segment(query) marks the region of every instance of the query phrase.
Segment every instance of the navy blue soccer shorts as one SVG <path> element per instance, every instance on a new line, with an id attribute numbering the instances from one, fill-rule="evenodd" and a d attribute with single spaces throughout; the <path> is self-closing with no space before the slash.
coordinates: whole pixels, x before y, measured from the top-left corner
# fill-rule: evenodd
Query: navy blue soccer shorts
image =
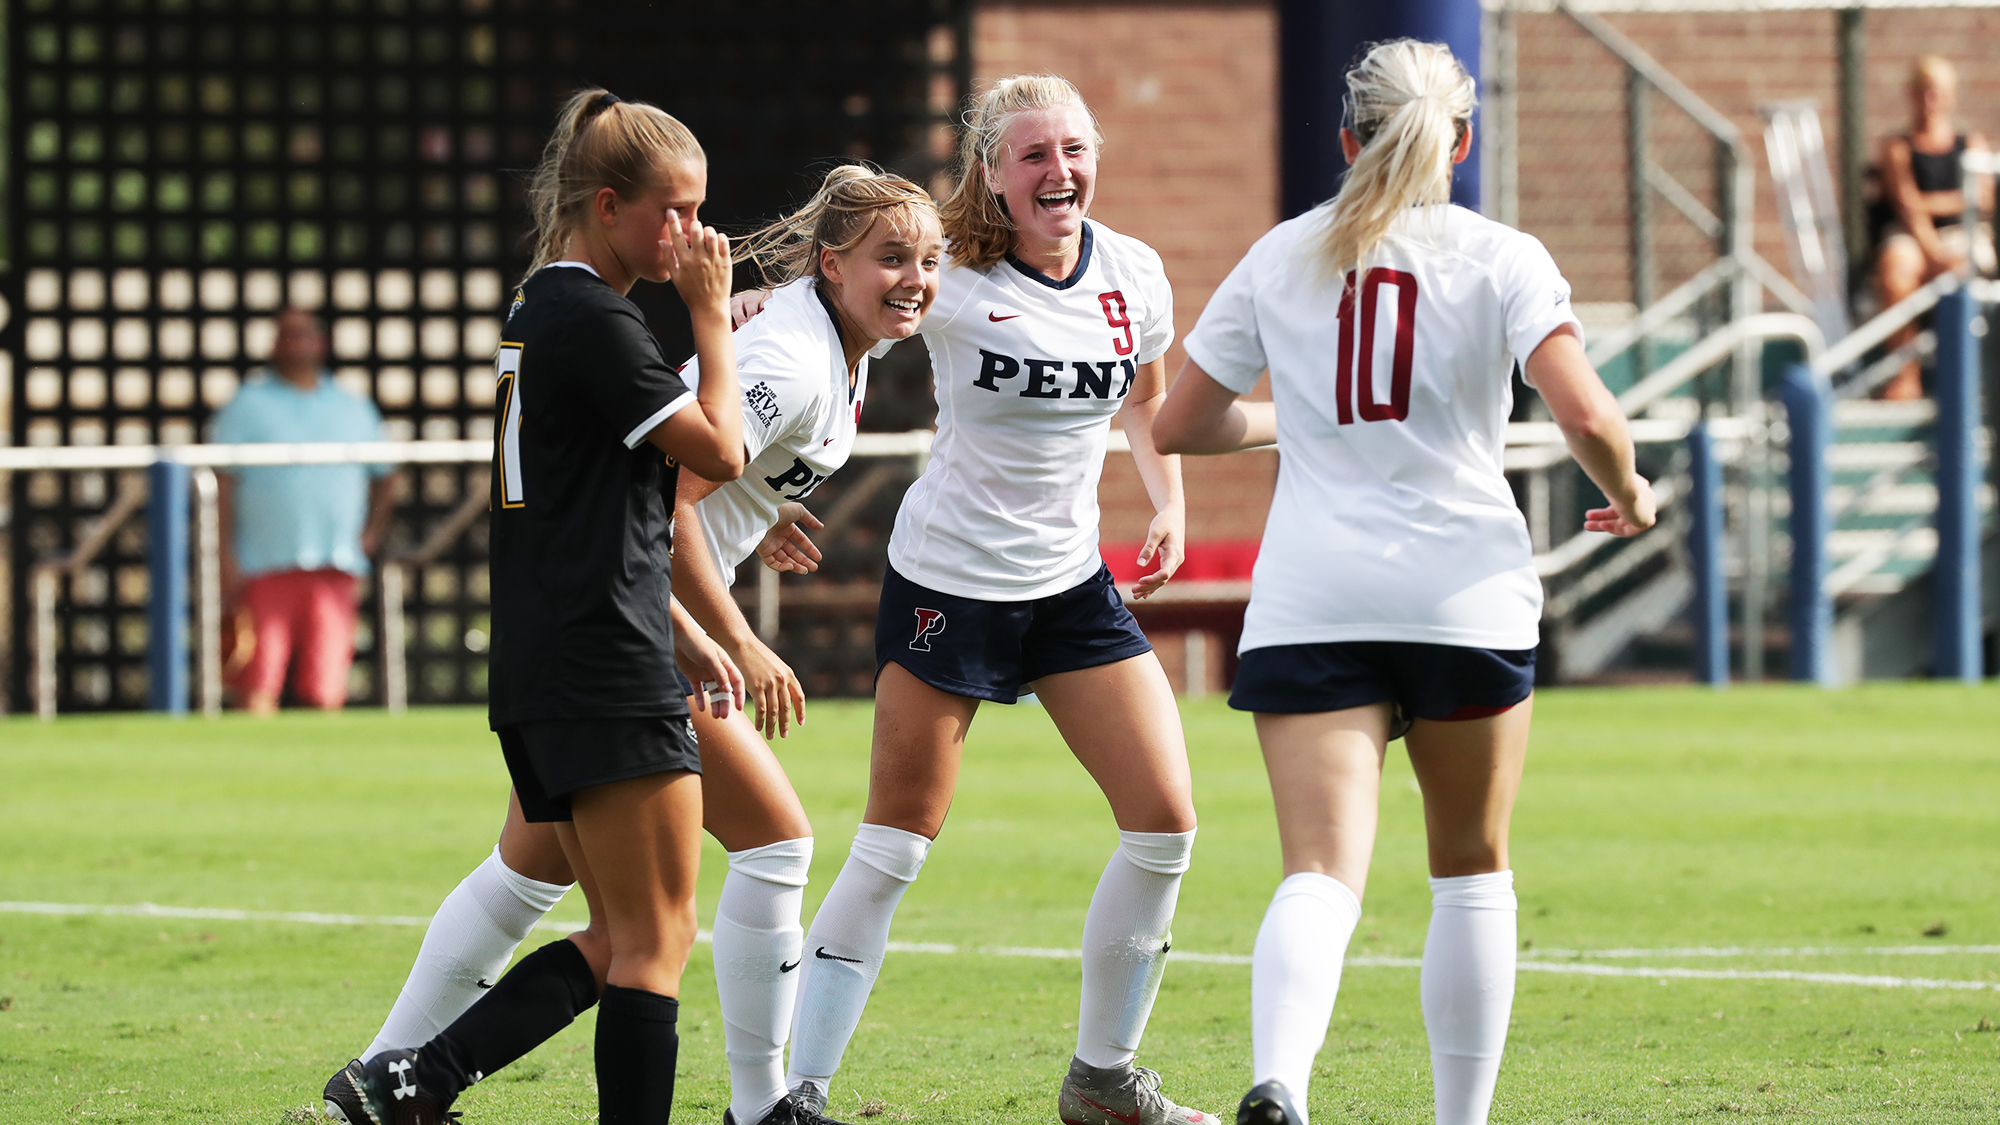
<path id="1" fill-rule="evenodd" d="M 1243 652 L 1228 703 L 1237 710 L 1268 713 L 1313 713 L 1342 710 L 1382 702 L 1394 704 L 1401 718 L 1459 722 L 1498 715 L 1527 699 L 1534 685 L 1536 649 L 1500 650 L 1410 642 L 1360 641 L 1269 646 Z"/>
<path id="2" fill-rule="evenodd" d="M 890 567 L 883 582 L 876 635 L 876 673 L 893 661 L 928 685 L 951 694 L 1012 704 L 1031 683 L 1045 676 L 1109 664 L 1152 651 L 1152 647 L 1122 600 L 1108 567 L 1071 589 L 1028 601 L 989 601 L 936 592 L 904 578 Z"/>

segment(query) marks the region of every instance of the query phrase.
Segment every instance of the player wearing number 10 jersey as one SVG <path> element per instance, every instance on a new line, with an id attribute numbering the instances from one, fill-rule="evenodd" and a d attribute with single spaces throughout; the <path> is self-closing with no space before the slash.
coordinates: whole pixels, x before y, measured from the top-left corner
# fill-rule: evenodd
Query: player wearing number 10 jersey
<path id="1" fill-rule="evenodd" d="M 1439 1125 L 1481 1125 L 1492 1100 L 1512 1004 L 1516 902 L 1506 852 L 1508 822 L 1525 755 L 1541 597 L 1528 536 L 1502 470 L 1514 364 L 1543 395 L 1577 458 L 1611 503 L 1587 515 L 1586 528 L 1635 535 L 1654 521 L 1650 487 L 1636 475 L 1625 420 L 1583 355 L 1568 285 L 1537 240 L 1448 204 L 1451 166 L 1470 152 L 1474 83 L 1445 46 L 1401 40 L 1375 46 L 1350 73 L 1343 147 L 1352 170 L 1336 199 L 1264 236 L 1217 290 L 1185 344 L 1189 359 L 1155 426 L 1163 450 L 1220 453 L 1275 440 L 1284 452 L 1246 618 L 1232 705 L 1254 712 L 1275 798 L 1286 873 L 1257 932 L 1252 979 L 1254 1085 L 1239 1107 L 1240 1125 L 1307 1125 L 1307 1081 L 1326 1034 L 1372 851 L 1382 758 L 1396 721 L 1408 720 L 1407 749 L 1424 796 L 1434 908 L 1420 981 Z M 1273 404 L 1237 403 L 1269 371 Z"/>

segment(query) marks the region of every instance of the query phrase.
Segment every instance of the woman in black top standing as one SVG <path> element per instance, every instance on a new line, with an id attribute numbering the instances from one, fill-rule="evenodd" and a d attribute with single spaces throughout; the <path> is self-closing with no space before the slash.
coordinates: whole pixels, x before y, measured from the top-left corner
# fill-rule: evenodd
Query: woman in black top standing
<path id="1" fill-rule="evenodd" d="M 538 239 L 536 261 L 511 306 L 500 351 L 492 525 L 493 634 L 489 714 L 527 821 L 552 823 L 589 905 L 590 927 L 526 956 L 465 1014 L 422 1047 L 368 1059 L 358 1084 L 375 1125 L 433 1125 L 465 1087 L 521 1056 L 600 999 L 595 1056 L 601 1123 L 666 1122 L 672 1100 L 679 982 L 696 932 L 694 897 L 702 822 L 700 767 L 670 627 L 670 521 L 679 467 L 722 482 L 741 474 L 745 450 L 727 302 L 731 263 L 727 239 L 695 221 L 706 190 L 706 156 L 683 124 L 654 107 L 586 89 L 568 101 L 530 187 Z M 640 278 L 674 283 L 691 311 L 703 376 L 698 394 L 678 379 L 625 293 Z"/>
<path id="2" fill-rule="evenodd" d="M 1886 191 L 1894 218 L 1884 235 L 1875 264 L 1875 279 L 1884 308 L 1894 304 L 1931 280 L 1971 261 L 1979 273 L 1992 273 L 1995 258 L 1990 227 L 1969 231 L 1962 226 L 1966 207 L 1960 158 L 1966 150 L 1984 151 L 1987 143 L 1977 134 L 1958 133 L 1953 118 L 1957 86 L 1956 70 L 1941 56 L 1927 54 L 1913 64 L 1910 77 L 1912 127 L 1908 133 L 1889 138 L 1881 161 Z M 1919 361 L 1913 358 L 1877 393 L 1884 399 L 1915 399 L 1923 396 Z M 1914 324 L 1888 340 L 1891 347 L 1900 347 L 1917 334 Z M 1992 200 L 1981 199 L 1980 210 L 1990 215 Z"/>

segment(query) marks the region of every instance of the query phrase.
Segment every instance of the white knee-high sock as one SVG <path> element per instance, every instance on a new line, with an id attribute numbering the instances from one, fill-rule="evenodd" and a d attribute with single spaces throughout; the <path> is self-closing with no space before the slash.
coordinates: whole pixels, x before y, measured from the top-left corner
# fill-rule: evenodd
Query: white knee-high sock
<path id="1" fill-rule="evenodd" d="M 1307 1094 L 1314 1061 L 1324 1042 L 1338 992 L 1345 954 L 1361 914 L 1361 902 L 1352 889 L 1333 877 L 1305 871 L 1285 878 L 1278 886 L 1258 932 L 1252 956 L 1253 1082 L 1282 1081 L 1301 1115 L 1309 1115 Z"/>
<path id="2" fill-rule="evenodd" d="M 823 1100 L 880 971 L 894 912 L 921 869 L 931 841 L 923 836 L 885 826 L 864 823 L 859 827 L 846 862 L 818 910 L 801 955 L 803 959 L 786 1085 L 795 1090 L 808 1083 Z"/>
<path id="3" fill-rule="evenodd" d="M 1171 923 L 1183 874 L 1189 867 L 1195 833 L 1150 833 L 1119 831 L 1120 843 L 1108 862 L 1088 908 L 1083 932 L 1082 984 L 1076 1057 L 1094 1068 L 1130 1067 L 1155 1001 L 1165 968 Z"/>
<path id="4" fill-rule="evenodd" d="M 1508 1030 L 1516 976 L 1517 903 L 1511 870 L 1486 874 L 1430 879 L 1434 908 L 1425 947 L 1421 977 L 1421 1002 L 1432 1055 L 1437 1125 L 1485 1125 Z"/>
<path id="5" fill-rule="evenodd" d="M 789 1034 L 802 959 L 800 913 L 814 842 L 808 837 L 728 853 L 728 868 L 713 924 L 713 959 L 731 1081 L 730 1113 L 736 1125 L 757 1125 L 785 1094 L 783 1049 Z"/>
<path id="6" fill-rule="evenodd" d="M 365 1059 L 383 1051 L 421 1046 L 462 1014 L 502 975 L 519 943 L 572 886 L 544 883 L 514 872 L 503 863 L 498 847 L 444 899 L 428 927 L 411 971 L 380 1031 L 361 1057 Z"/>

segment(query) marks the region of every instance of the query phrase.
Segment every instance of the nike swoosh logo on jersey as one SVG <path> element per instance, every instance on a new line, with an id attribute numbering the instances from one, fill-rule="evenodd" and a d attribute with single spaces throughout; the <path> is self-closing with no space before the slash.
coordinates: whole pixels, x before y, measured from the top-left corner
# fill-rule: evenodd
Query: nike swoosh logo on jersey
<path id="1" fill-rule="evenodd" d="M 993 312 L 989 312 L 989 321 L 997 323 L 1017 318 L 1023 314 L 1016 313 L 1008 316 L 1000 316 Z"/>
<path id="2" fill-rule="evenodd" d="M 803 959 L 796 959 L 789 963 L 781 963 L 780 970 L 781 973 L 788 973 L 796 969 Z"/>
<path id="3" fill-rule="evenodd" d="M 864 963 L 862 959 L 848 958 L 828 953 L 823 945 L 816 950 L 816 958 L 833 960 L 856 964 Z"/>
<path id="4" fill-rule="evenodd" d="M 483 977 L 477 980 L 476 985 L 479 989 L 490 989 L 495 986 L 491 982 Z"/>

